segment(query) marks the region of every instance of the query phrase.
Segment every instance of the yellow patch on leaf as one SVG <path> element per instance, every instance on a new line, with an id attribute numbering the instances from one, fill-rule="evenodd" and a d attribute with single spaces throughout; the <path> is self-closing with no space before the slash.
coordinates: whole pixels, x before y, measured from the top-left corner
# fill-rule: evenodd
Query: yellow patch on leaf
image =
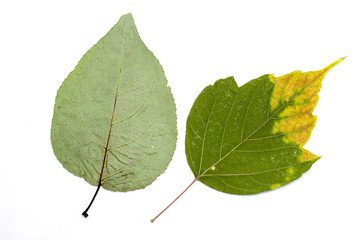
<path id="1" fill-rule="evenodd" d="M 305 146 L 304 145 L 310 137 L 312 131 L 315 126 L 316 121 L 316 117 L 308 113 L 299 115 L 295 115 L 281 119 L 281 120 L 274 123 L 273 133 L 277 134 L 280 133 L 286 133 L 283 138 L 284 142 L 289 143 L 295 142 L 301 146 Z"/>
<path id="2" fill-rule="evenodd" d="M 295 168 L 293 167 L 289 167 L 286 171 L 287 176 L 286 174 L 285 180 L 286 182 L 290 182 L 292 179 L 295 172 Z"/>
<path id="3" fill-rule="evenodd" d="M 275 85 L 270 103 L 271 105 L 271 110 L 273 110 L 280 106 L 287 103 L 291 100 L 294 100 L 296 104 L 299 104 L 315 95 L 319 92 L 321 86 L 321 82 L 324 77 L 329 70 L 333 67 L 345 59 L 341 58 L 323 69 L 318 71 L 313 71 L 302 73 L 301 71 L 297 71 L 278 77 L 270 76 L 270 79 Z"/>
<path id="4" fill-rule="evenodd" d="M 345 58 L 342 58 L 319 71 L 312 71 L 303 73 L 300 71 L 296 71 L 277 78 L 270 76 L 270 80 L 275 84 L 270 102 L 271 111 L 279 111 L 279 119 L 275 123 L 273 129 L 274 134 L 284 134 L 283 140 L 287 143 L 295 143 L 304 146 L 304 145 L 310 137 L 312 129 L 314 128 L 316 121 L 316 116 L 311 115 L 314 109 L 318 100 L 318 93 L 321 87 L 321 81 L 329 70 L 340 62 Z"/>
<path id="5" fill-rule="evenodd" d="M 293 176 L 295 172 L 295 168 L 293 167 L 289 167 L 286 171 L 287 174 L 291 176 L 292 174 Z"/>
<path id="6" fill-rule="evenodd" d="M 276 184 L 269 185 L 271 186 L 269 187 L 272 191 L 273 190 L 280 187 L 282 185 L 278 183 Z"/>

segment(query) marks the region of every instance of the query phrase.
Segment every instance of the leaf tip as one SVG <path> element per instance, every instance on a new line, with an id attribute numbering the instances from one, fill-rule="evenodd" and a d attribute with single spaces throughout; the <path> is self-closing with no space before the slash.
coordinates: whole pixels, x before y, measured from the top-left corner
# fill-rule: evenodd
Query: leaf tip
<path id="1" fill-rule="evenodd" d="M 323 69 L 327 72 L 328 71 L 336 65 L 343 61 L 347 56 L 343 57 L 332 63 Z"/>
<path id="2" fill-rule="evenodd" d="M 119 21 L 124 21 L 132 23 L 134 23 L 134 19 L 132 15 L 132 13 L 127 13 L 121 16 Z"/>
<path id="3" fill-rule="evenodd" d="M 343 57 L 338 60 L 339 61 L 341 62 L 342 61 L 346 58 L 348 57 L 346 56 Z"/>
<path id="4" fill-rule="evenodd" d="M 343 57 L 334 62 L 335 65 L 341 62 L 348 57 L 346 56 Z"/>
<path id="5" fill-rule="evenodd" d="M 124 14 L 127 16 L 133 18 L 133 17 L 132 13 L 128 12 L 130 13 Z"/>

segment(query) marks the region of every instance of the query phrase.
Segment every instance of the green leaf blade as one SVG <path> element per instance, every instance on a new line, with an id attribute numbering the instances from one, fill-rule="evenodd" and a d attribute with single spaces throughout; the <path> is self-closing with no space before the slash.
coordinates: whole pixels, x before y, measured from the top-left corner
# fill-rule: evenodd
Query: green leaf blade
<path id="1" fill-rule="evenodd" d="M 234 194 L 253 194 L 277 188 L 297 179 L 312 166 L 312 164 L 320 158 L 303 148 L 311 133 L 317 118 L 311 114 L 316 104 L 323 77 L 332 67 L 343 60 L 343 58 L 325 68 L 315 72 L 302 73 L 298 71 L 276 78 L 269 74 L 253 80 L 238 88 L 233 78 L 221 79 L 212 86 L 207 86 L 195 101 L 187 120 L 186 143 L 186 154 L 189 165 L 197 179 L 210 187 L 223 192 Z"/>
<path id="2" fill-rule="evenodd" d="M 85 54 L 73 72 L 71 72 L 60 88 L 55 103 L 51 137 L 54 153 L 66 169 L 76 175 L 82 177 L 92 185 L 98 185 L 101 173 L 101 185 L 108 190 L 117 191 L 127 191 L 142 188 L 150 184 L 165 170 L 171 159 L 174 152 L 177 138 L 175 104 L 161 65 L 140 39 L 131 15 L 127 14 L 121 17 L 120 21 L 96 44 Z"/>

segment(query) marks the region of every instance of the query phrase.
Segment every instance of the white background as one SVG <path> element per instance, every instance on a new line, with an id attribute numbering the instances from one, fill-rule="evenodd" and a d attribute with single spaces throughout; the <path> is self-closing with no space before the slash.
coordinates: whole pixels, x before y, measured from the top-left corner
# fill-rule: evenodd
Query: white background
<path id="1" fill-rule="evenodd" d="M 360 217 L 359 97 L 360 41 L 359 30 L 360 18 L 358 1 L 287 1 L 118 1 L 37 1 L 0 0 L 0 239 L 251 239 L 360 239 Z M 142 40 L 162 64 L 177 105 L 178 125 L 178 141 L 174 157 L 165 173 L 145 189 L 124 193 L 101 190 L 86 219 L 81 216 L 96 188 L 67 172 L 53 154 L 50 139 L 51 122 L 57 89 L 85 52 L 103 36 L 118 20 L 120 16 L 132 12 Z M 179 194 L 192 181 L 193 176 L 186 162 L 184 140 L 186 118 L 194 100 L 203 88 L 221 78 L 234 76 L 239 85 L 267 73 L 279 76 L 295 70 L 318 70 L 343 56 L 349 56 L 327 74 L 323 82 L 319 102 L 315 110 L 318 121 L 306 148 L 322 157 L 302 178 L 284 187 L 258 195 L 240 196 L 218 192 L 198 182 L 163 215 L 153 225 L 149 221 Z"/>

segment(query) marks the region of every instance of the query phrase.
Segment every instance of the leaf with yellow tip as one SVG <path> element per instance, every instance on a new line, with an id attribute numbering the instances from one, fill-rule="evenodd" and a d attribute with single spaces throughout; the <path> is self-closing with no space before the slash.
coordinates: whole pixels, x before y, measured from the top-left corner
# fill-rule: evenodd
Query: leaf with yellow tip
<path id="1" fill-rule="evenodd" d="M 345 58 L 342 58 L 319 71 L 302 72 L 297 71 L 278 77 L 271 75 L 265 75 L 251 81 L 242 86 L 238 87 L 233 77 L 217 80 L 214 85 L 206 87 L 200 94 L 195 101 L 187 119 L 187 124 L 185 146 L 188 163 L 195 177 L 190 186 L 196 181 L 200 181 L 210 187 L 219 191 L 234 194 L 254 194 L 278 188 L 301 177 L 304 172 L 308 171 L 314 162 L 320 158 L 302 147 L 308 140 L 316 122 L 316 117 L 312 113 L 318 100 L 318 95 L 323 78 L 329 70 Z"/>
<path id="2" fill-rule="evenodd" d="M 286 184 L 298 178 L 311 167 L 314 162 L 320 158 L 303 148 L 304 144 L 308 141 L 316 122 L 316 117 L 312 113 L 318 100 L 318 94 L 323 78 L 330 69 L 345 58 L 341 59 L 318 71 L 303 72 L 297 71 L 278 77 L 271 75 L 265 75 L 239 87 L 233 78 L 222 79 L 204 89 L 195 102 L 188 117 L 186 139 L 186 153 L 189 165 L 197 179 L 210 187 L 223 192 L 235 194 L 253 194 L 277 188 Z"/>

